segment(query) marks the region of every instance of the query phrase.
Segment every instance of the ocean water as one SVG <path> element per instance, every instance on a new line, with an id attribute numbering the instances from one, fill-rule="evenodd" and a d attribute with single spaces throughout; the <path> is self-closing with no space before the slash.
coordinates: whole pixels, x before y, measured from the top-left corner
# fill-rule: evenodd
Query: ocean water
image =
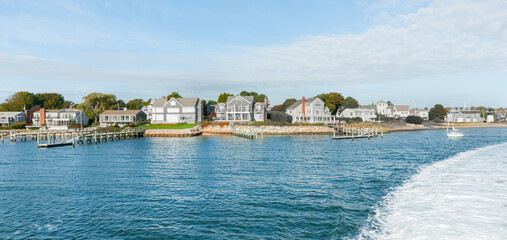
<path id="1" fill-rule="evenodd" d="M 329 136 L 309 136 L 267 137 L 262 141 L 227 136 L 183 138 L 143 138 L 130 140 L 47 149 L 37 149 L 34 143 L 0 143 L 0 239 L 54 238 L 65 239 L 347 239 L 500 239 L 507 234 L 506 194 L 507 190 L 507 129 L 464 129 L 465 138 L 448 140 L 443 130 L 391 133 L 382 139 L 331 140 Z"/>

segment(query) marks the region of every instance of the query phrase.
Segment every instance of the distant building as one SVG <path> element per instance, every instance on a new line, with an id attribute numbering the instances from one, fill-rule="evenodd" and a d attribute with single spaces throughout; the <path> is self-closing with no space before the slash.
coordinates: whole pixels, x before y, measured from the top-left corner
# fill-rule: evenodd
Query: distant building
<path id="1" fill-rule="evenodd" d="M 39 112 L 33 112 L 32 125 L 34 127 L 44 127 L 50 129 L 68 129 L 73 124 L 87 126 L 89 120 L 85 113 L 81 110 L 73 109 L 46 110 L 45 108 L 40 108 Z"/>
<path id="2" fill-rule="evenodd" d="M 397 109 L 393 105 L 389 105 L 389 104 L 382 100 L 376 103 L 376 110 L 377 114 L 387 117 L 388 117 L 392 118 L 395 117 Z"/>
<path id="3" fill-rule="evenodd" d="M 454 108 L 453 106 L 447 114 L 445 118 L 446 123 L 447 122 L 454 122 L 458 123 L 463 122 L 483 122 L 484 120 L 485 119 L 481 117 L 481 114 L 479 110 L 472 110 L 469 108 Z"/>
<path id="4" fill-rule="evenodd" d="M 292 116 L 292 122 L 294 123 L 298 122 L 319 123 L 328 123 L 332 121 L 331 114 L 329 108 L 325 107 L 324 103 L 321 99 L 316 97 L 307 99 L 303 98 L 297 101 L 291 105 L 287 108 L 286 113 Z"/>
<path id="5" fill-rule="evenodd" d="M 146 120 L 147 116 L 142 110 L 129 110 L 125 109 L 123 110 L 107 110 L 99 115 L 100 126 L 102 127 L 117 126 L 121 127 L 126 126 L 130 124 L 135 123 L 139 120 Z"/>
<path id="6" fill-rule="evenodd" d="M 396 105 L 395 107 L 396 111 L 394 115 L 394 117 L 398 118 L 402 118 L 403 119 L 410 115 L 409 105 Z"/>
<path id="7" fill-rule="evenodd" d="M 340 113 L 335 116 L 341 119 L 344 118 L 354 118 L 359 117 L 361 118 L 363 122 L 371 121 L 375 121 L 376 117 L 376 112 L 374 109 L 368 108 L 346 108 Z"/>
<path id="8" fill-rule="evenodd" d="M 414 108 L 416 109 L 411 109 L 409 115 L 412 116 L 418 116 L 422 118 L 424 120 L 429 120 L 429 110 L 427 109 L 420 109 Z"/>
<path id="9" fill-rule="evenodd" d="M 202 122 L 203 112 L 203 106 L 199 98 L 175 98 L 167 99 L 167 97 L 154 100 L 151 104 L 151 123 L 195 123 Z"/>
<path id="10" fill-rule="evenodd" d="M 0 112 L 0 127 L 6 127 L 10 125 L 22 122 L 25 122 L 26 118 L 26 116 L 24 112 L 17 112 L 11 111 L 13 112 Z"/>
<path id="11" fill-rule="evenodd" d="M 488 110 L 486 120 L 487 123 L 491 123 L 496 121 L 495 120 L 494 111 L 492 110 Z"/>
<path id="12" fill-rule="evenodd" d="M 506 121 L 506 115 L 505 113 L 507 112 L 506 109 L 499 109 L 495 111 L 495 121 L 499 122 L 504 121 Z"/>
<path id="13" fill-rule="evenodd" d="M 142 111 L 144 112 L 146 116 L 146 120 L 149 121 L 151 121 L 152 117 L 153 105 L 152 107 L 153 100 L 151 100 L 149 105 L 145 106 L 142 107 L 141 110 Z"/>

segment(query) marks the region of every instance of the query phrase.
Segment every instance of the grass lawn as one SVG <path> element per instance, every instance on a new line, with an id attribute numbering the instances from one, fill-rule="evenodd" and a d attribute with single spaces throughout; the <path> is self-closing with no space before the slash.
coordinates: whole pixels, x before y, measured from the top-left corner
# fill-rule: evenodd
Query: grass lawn
<path id="1" fill-rule="evenodd" d="M 195 126 L 200 124 L 201 123 L 187 124 L 188 123 L 182 124 L 184 123 L 180 123 L 176 124 L 146 124 L 139 126 L 135 127 L 138 128 L 143 127 L 147 129 L 182 129 L 191 128 Z"/>

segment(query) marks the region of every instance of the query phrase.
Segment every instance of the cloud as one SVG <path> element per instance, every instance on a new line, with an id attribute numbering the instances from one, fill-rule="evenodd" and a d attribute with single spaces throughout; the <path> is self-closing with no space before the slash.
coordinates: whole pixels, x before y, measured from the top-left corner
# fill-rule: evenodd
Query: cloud
<path id="1" fill-rule="evenodd" d="M 246 72 L 257 72 L 258 77 L 266 81 L 273 79 L 290 83 L 299 82 L 313 84 L 351 84 L 407 80 L 417 78 L 432 77 L 459 73 L 507 69 L 507 17 L 507 1 L 436 1 L 412 13 L 398 15 L 390 19 L 387 24 L 375 26 L 360 34 L 314 36 L 286 46 L 247 48 L 250 54 L 243 59 L 243 66 L 236 66 Z"/>

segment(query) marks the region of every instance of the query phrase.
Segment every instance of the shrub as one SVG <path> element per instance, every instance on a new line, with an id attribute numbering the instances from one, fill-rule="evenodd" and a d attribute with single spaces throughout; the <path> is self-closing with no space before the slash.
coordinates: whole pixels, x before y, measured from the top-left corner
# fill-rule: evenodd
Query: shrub
<path id="1" fill-rule="evenodd" d="M 12 124 L 6 127 L 0 127 L 0 129 L 25 129 L 25 122 L 20 122 L 22 123 L 18 123 Z"/>
<path id="2" fill-rule="evenodd" d="M 423 120 L 421 117 L 417 116 L 407 116 L 405 120 L 407 123 L 414 124 L 420 124 L 424 121 Z"/>
<path id="3" fill-rule="evenodd" d="M 292 122 L 292 116 L 286 113 L 278 111 L 271 111 L 270 117 L 272 118 L 270 120 L 274 122 Z"/>

